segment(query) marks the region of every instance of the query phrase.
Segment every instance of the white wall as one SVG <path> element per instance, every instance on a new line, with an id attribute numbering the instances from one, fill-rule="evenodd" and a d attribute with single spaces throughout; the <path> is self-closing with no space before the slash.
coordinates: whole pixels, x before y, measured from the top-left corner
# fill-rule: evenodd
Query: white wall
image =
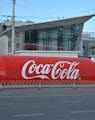
<path id="1" fill-rule="evenodd" d="M 4 36 L 0 37 L 0 55 L 8 55 L 8 37 L 7 36 Z"/>
<path id="2" fill-rule="evenodd" d="M 40 56 L 53 57 L 64 57 L 77 58 L 79 53 L 79 51 L 34 51 L 24 50 L 22 51 L 17 51 L 16 50 L 15 55 L 19 55 L 24 56 L 22 55 L 27 56 Z"/>

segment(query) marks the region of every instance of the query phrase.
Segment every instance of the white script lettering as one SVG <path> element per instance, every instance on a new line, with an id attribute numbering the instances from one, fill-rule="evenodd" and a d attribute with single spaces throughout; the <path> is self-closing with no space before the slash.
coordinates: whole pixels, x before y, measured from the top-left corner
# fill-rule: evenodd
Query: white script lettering
<path id="1" fill-rule="evenodd" d="M 36 78 L 45 79 L 51 79 L 55 80 L 59 79 L 63 80 L 64 79 L 71 80 L 73 79 L 75 80 L 79 77 L 80 73 L 79 75 L 79 70 L 80 69 L 76 68 L 79 64 L 79 62 L 75 62 L 63 61 L 59 61 L 54 64 L 39 64 L 37 65 L 35 61 L 36 60 L 31 60 L 27 61 L 23 66 L 22 69 L 22 73 L 21 73 L 23 78 L 26 79 L 32 79 Z"/>

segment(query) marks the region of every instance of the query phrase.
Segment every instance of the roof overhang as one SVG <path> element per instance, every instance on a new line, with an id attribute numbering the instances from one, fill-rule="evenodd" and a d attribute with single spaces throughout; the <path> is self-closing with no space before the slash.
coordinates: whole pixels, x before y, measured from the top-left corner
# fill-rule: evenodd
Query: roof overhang
<path id="1" fill-rule="evenodd" d="M 33 23 L 35 24 L 31 23 L 33 24 L 24 25 L 20 26 L 22 25 L 18 26 L 15 26 L 15 34 L 21 32 L 25 32 L 23 31 L 29 30 L 40 29 L 53 27 L 62 26 L 69 25 L 78 24 L 82 24 L 94 16 L 95 16 L 94 13 L 93 15 L 89 15 L 85 16 L 77 17 L 66 19 L 64 19 L 53 21 L 41 23 Z M 12 34 L 12 29 L 8 29 L 8 30 L 2 32 L 2 35 L 11 36 Z"/>

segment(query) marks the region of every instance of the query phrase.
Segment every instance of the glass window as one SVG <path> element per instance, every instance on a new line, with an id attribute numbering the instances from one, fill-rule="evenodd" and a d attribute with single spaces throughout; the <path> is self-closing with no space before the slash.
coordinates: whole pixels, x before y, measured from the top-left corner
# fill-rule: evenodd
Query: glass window
<path id="1" fill-rule="evenodd" d="M 25 49 L 38 50 L 67 50 L 71 51 L 75 49 L 75 47 L 78 35 L 79 29 L 80 28 L 79 25 L 70 25 L 68 26 L 61 26 L 53 28 L 35 29 L 37 30 L 29 30 L 25 32 Z"/>

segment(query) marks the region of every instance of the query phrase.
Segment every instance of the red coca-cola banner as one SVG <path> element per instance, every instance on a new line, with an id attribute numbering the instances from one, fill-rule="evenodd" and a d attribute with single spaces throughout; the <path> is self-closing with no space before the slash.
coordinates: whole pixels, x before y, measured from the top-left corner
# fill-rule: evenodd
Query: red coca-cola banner
<path id="1" fill-rule="evenodd" d="M 67 58 L 49 57 L 42 57 L 24 56 L 0 56 L 0 80 L 95 80 L 95 66 L 93 62 L 90 59 L 86 58 Z"/>

